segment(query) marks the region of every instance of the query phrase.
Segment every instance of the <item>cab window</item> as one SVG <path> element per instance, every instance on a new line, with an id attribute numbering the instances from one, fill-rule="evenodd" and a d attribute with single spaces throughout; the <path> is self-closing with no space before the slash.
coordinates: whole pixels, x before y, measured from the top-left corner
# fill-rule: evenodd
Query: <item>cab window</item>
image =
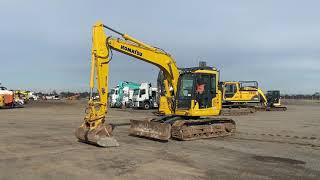
<path id="1" fill-rule="evenodd" d="M 142 97 L 142 95 L 146 94 L 146 90 L 145 89 L 141 89 L 140 92 L 140 97 Z"/>
<path id="2" fill-rule="evenodd" d="M 181 85 L 179 93 L 179 97 L 190 97 L 192 96 L 193 86 L 193 81 L 194 83 L 193 77 L 189 76 L 190 77 L 186 76 L 181 80 Z"/>

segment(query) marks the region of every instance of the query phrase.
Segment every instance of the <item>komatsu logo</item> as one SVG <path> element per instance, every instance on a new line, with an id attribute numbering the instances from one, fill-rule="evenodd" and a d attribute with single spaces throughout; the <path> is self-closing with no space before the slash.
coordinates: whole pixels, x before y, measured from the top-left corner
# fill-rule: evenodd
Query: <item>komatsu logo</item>
<path id="1" fill-rule="evenodd" d="M 142 56 L 142 52 L 138 51 L 139 50 L 134 50 L 125 46 L 121 45 L 121 49 L 136 55 L 141 56 Z"/>

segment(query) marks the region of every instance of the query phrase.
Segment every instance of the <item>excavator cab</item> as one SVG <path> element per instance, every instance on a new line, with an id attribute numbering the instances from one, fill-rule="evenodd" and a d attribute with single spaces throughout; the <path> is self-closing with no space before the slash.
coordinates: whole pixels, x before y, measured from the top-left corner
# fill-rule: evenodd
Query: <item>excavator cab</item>
<path id="1" fill-rule="evenodd" d="M 278 90 L 269 90 L 268 92 L 267 90 L 266 98 L 267 96 L 268 107 L 281 107 L 281 100 L 280 91 Z"/>
<path id="2" fill-rule="evenodd" d="M 286 106 L 282 106 L 281 101 L 280 91 L 278 90 L 269 90 L 265 95 L 265 107 L 259 108 L 257 108 L 257 110 L 262 111 L 286 111 L 287 109 L 287 107 Z"/>
<path id="3" fill-rule="evenodd" d="M 218 97 L 219 91 L 217 87 L 218 81 L 218 76 L 219 74 L 217 70 L 211 67 L 204 67 L 206 68 L 201 67 L 197 68 L 190 68 L 185 70 L 181 72 L 178 83 L 178 87 L 176 95 L 175 104 L 175 114 L 183 116 L 184 115 L 195 117 L 198 116 L 211 115 L 213 116 L 218 115 L 221 108 L 220 106 Z"/>
<path id="4" fill-rule="evenodd" d="M 202 74 L 196 74 L 188 73 L 181 76 L 179 83 L 177 99 L 176 98 L 177 109 L 190 109 L 192 105 L 192 101 L 194 104 L 198 104 L 199 109 L 211 108 L 212 106 L 212 99 L 215 95 L 216 97 L 216 92 L 211 92 L 213 82 L 215 78 L 215 76 L 214 75 Z"/>
<path id="5" fill-rule="evenodd" d="M 224 87 L 225 87 L 225 91 L 224 94 L 225 98 L 230 98 L 235 97 L 233 96 L 237 93 L 238 89 L 237 83 L 226 83 Z"/>

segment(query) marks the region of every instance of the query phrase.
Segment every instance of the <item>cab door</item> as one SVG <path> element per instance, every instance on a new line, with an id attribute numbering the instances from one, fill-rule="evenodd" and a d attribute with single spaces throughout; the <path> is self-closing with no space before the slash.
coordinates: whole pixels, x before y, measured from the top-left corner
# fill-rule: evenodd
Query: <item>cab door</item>
<path id="1" fill-rule="evenodd" d="M 181 75 L 179 80 L 178 87 L 178 91 L 177 95 L 176 104 L 177 109 L 190 109 L 191 107 L 191 103 L 194 97 L 194 91 L 195 79 L 195 75 L 191 73 L 188 73 Z"/>
<path id="2" fill-rule="evenodd" d="M 196 77 L 195 96 L 194 100 L 195 99 L 199 105 L 199 109 L 211 108 L 213 106 L 212 104 L 212 100 L 216 95 L 216 93 L 213 87 L 215 87 L 214 82 L 215 82 L 215 78 L 210 74 L 198 74 Z"/>
<path id="3" fill-rule="evenodd" d="M 237 91 L 237 85 L 233 83 L 227 83 L 226 85 L 225 83 L 224 90 L 224 95 L 225 99 L 232 99 L 235 95 Z"/>

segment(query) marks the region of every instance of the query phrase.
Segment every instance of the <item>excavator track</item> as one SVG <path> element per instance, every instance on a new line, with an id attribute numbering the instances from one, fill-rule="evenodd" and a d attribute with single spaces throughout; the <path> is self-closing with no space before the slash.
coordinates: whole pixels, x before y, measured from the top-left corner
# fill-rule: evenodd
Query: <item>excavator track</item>
<path id="1" fill-rule="evenodd" d="M 203 118 L 195 120 L 186 120 L 180 117 L 174 116 L 170 117 L 165 117 L 160 119 L 146 120 L 131 120 L 130 134 L 132 135 L 167 141 L 171 138 L 182 140 L 192 140 L 208 138 L 228 136 L 234 133 L 236 128 L 235 123 L 232 119 L 226 118 Z"/>
<path id="2" fill-rule="evenodd" d="M 197 120 L 181 120 L 177 121 L 172 125 L 171 132 L 171 136 L 172 138 L 185 141 L 190 140 L 202 139 L 218 137 L 222 137 L 232 135 L 235 131 L 236 128 L 235 123 L 232 119 L 226 118 L 203 118 L 205 119 Z"/>
<path id="3" fill-rule="evenodd" d="M 287 107 L 283 106 L 276 106 L 272 107 L 255 107 L 255 110 L 258 111 L 286 111 L 287 109 Z"/>
<path id="4" fill-rule="evenodd" d="M 287 109 L 287 107 L 286 107 L 280 106 L 282 107 L 270 107 L 265 110 L 267 111 L 286 111 Z"/>
<path id="5" fill-rule="evenodd" d="M 252 114 L 256 112 L 257 110 L 253 107 L 250 107 L 246 108 L 223 108 L 221 111 L 220 115 L 223 116 L 244 116 Z M 157 112 L 153 112 L 154 115 L 159 116 L 164 116 L 164 114 L 160 112 L 156 111 Z"/>
<path id="6" fill-rule="evenodd" d="M 251 114 L 256 112 L 256 109 L 254 108 L 223 108 L 220 115 L 225 116 L 243 116 Z"/>

